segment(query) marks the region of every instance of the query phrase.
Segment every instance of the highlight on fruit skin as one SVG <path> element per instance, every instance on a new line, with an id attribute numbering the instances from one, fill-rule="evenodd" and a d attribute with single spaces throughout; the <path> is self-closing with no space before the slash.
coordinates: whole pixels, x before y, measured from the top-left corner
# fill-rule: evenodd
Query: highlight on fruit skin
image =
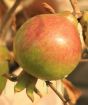
<path id="1" fill-rule="evenodd" d="M 63 16 L 56 14 L 41 14 L 43 15 L 38 15 L 33 17 L 23 24 L 19 30 L 17 31 L 16 36 L 14 40 L 14 52 L 16 60 L 20 66 L 24 68 L 26 71 L 28 73 L 38 78 L 45 80 L 55 80 L 64 78 L 65 76 L 70 74 L 75 68 L 78 64 L 80 60 L 81 56 L 81 44 L 78 31 L 74 24 L 66 18 Z"/>

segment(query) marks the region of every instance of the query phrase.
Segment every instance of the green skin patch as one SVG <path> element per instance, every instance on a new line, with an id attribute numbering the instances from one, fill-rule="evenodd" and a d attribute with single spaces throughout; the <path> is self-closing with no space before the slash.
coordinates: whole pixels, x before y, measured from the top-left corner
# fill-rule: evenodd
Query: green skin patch
<path id="1" fill-rule="evenodd" d="M 65 76 L 71 73 L 74 68 L 75 68 L 77 63 L 75 61 L 74 65 L 73 63 L 69 65 L 69 64 L 66 63 L 66 64 L 62 62 L 59 63 L 54 61 L 55 60 L 50 61 L 52 60 L 45 60 L 42 55 L 43 55 L 41 51 L 37 48 L 35 48 L 31 47 L 30 50 L 30 51 L 22 53 L 18 56 L 19 58 L 17 59 L 22 58 L 19 60 L 19 64 L 24 68 L 25 68 L 26 72 L 27 72 L 32 75 L 38 78 L 40 78 L 44 80 L 55 80 L 64 78 Z M 22 64 L 21 62 L 22 60 Z M 25 64 L 26 62 L 26 66 Z"/>

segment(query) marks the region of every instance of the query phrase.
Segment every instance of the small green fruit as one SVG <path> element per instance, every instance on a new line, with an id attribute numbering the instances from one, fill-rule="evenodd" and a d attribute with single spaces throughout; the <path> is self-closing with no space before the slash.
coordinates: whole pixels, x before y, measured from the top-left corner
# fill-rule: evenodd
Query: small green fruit
<path id="1" fill-rule="evenodd" d="M 5 45 L 0 45 L 0 62 L 4 60 L 9 60 L 10 58 L 9 52 Z"/>
<path id="2" fill-rule="evenodd" d="M 9 70 L 8 61 L 10 58 L 9 52 L 5 45 L 0 45 L 0 75 L 2 75 L 6 73 L 8 73 Z"/>
<path id="3" fill-rule="evenodd" d="M 5 77 L 1 76 L 0 77 L 0 95 L 2 93 L 6 85 L 7 79 Z"/>

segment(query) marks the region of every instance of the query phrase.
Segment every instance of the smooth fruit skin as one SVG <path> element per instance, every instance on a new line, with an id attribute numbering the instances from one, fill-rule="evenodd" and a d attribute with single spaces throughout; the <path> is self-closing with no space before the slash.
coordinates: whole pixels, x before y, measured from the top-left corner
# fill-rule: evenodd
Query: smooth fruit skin
<path id="1" fill-rule="evenodd" d="M 45 14 L 41 15 L 38 15 L 28 20 L 18 31 L 14 40 L 14 52 L 16 60 L 19 64 L 22 67 L 30 74 L 38 78 L 46 80 L 55 80 L 64 78 L 64 77 L 72 72 L 79 62 L 81 57 L 81 44 L 78 31 L 77 30 L 75 26 L 66 18 L 57 14 Z"/>
<path id="2" fill-rule="evenodd" d="M 73 23 L 71 24 L 74 24 L 77 28 L 78 26 L 78 21 L 76 17 L 69 11 L 62 11 L 64 12 L 60 12 L 59 15 L 61 15 L 65 17 L 70 21 Z"/>

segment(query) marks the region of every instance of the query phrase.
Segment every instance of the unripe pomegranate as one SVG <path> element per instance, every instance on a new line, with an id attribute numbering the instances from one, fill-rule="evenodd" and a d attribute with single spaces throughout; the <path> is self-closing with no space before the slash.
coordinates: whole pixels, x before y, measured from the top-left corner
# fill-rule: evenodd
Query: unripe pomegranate
<path id="1" fill-rule="evenodd" d="M 80 61 L 81 53 L 81 44 L 78 31 L 73 23 L 63 16 L 56 14 L 41 14 L 43 15 L 38 15 L 28 20 L 18 31 L 15 38 L 14 43 L 14 51 L 16 60 L 22 68 L 23 67 L 26 71 L 26 72 L 38 78 L 46 80 L 55 80 L 64 78 L 64 77 L 72 72 L 79 62 Z"/>

